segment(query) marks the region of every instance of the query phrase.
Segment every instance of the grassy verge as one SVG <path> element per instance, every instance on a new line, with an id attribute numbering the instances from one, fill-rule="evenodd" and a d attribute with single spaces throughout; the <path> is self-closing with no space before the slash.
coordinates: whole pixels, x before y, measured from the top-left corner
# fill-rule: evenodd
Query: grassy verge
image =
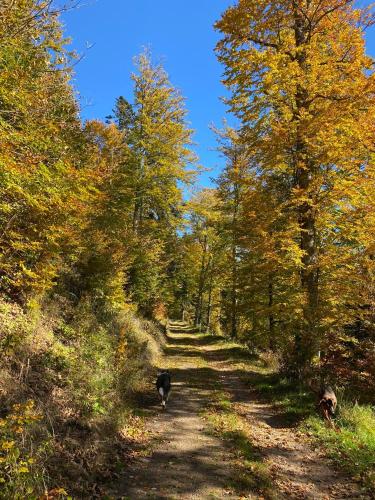
<path id="1" fill-rule="evenodd" d="M 271 487 L 272 483 L 268 469 L 257 449 L 252 445 L 249 429 L 249 424 L 246 419 L 237 414 L 226 393 L 219 391 L 215 391 L 214 396 L 207 410 L 205 410 L 202 416 L 207 422 L 211 433 L 226 442 L 233 451 L 235 458 L 233 478 L 229 487 L 234 489 L 238 494 L 243 495 L 250 493 L 259 492 L 267 498 L 273 499 Z"/>
<path id="2" fill-rule="evenodd" d="M 303 425 L 303 428 L 313 434 L 325 447 L 329 456 L 345 470 L 363 483 L 375 495 L 375 410 L 369 406 L 353 405 L 349 403 L 341 403 L 339 413 L 335 422 L 340 432 L 327 428 L 320 419 L 315 416 L 310 416 Z"/>
<path id="3" fill-rule="evenodd" d="M 140 319 L 130 310 L 109 308 L 100 310 L 87 300 L 74 304 L 60 297 L 52 302 L 23 309 L 14 304 L 0 300 L 0 429 L 0 498 L 12 498 L 16 499 L 52 497 L 56 498 L 96 496 L 103 497 L 107 486 L 114 482 L 132 455 L 145 453 L 150 438 L 145 429 L 145 418 L 137 413 L 138 402 L 149 393 L 152 373 L 161 353 L 164 336 L 156 324 Z"/>
<path id="4" fill-rule="evenodd" d="M 261 397 L 278 407 L 288 424 L 297 425 L 311 437 L 321 444 L 329 457 L 333 459 L 339 467 L 355 478 L 361 481 L 363 485 L 367 487 L 370 492 L 375 493 L 375 407 L 358 405 L 347 401 L 339 401 L 337 416 L 335 422 L 337 427 L 336 431 L 328 427 L 322 419 L 317 415 L 316 398 L 309 389 L 297 386 L 275 374 L 265 374 L 254 375 L 251 382 Z"/>
<path id="5" fill-rule="evenodd" d="M 298 423 L 316 412 L 316 399 L 310 390 L 303 387 L 299 387 L 294 383 L 287 380 L 276 373 L 260 373 L 251 375 L 251 383 L 261 398 L 274 404 L 280 411 L 288 424 L 293 425 Z"/>

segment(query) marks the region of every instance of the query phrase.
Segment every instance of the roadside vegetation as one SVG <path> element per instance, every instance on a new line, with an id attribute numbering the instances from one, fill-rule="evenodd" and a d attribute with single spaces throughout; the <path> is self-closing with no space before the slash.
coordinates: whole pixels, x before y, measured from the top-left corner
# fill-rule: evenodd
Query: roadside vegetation
<path id="1" fill-rule="evenodd" d="M 296 426 L 324 449 L 327 457 L 333 459 L 337 466 L 345 471 L 358 480 L 373 494 L 375 493 L 375 409 L 372 405 L 358 404 L 351 394 L 347 395 L 340 387 L 336 392 L 338 397 L 338 406 L 333 428 L 321 417 L 318 407 L 318 395 L 308 387 L 299 385 L 279 373 L 267 371 L 255 374 L 250 378 L 249 382 L 256 392 L 257 398 L 272 403 L 287 425 Z"/>
<path id="2" fill-rule="evenodd" d="M 4 302 L 0 303 L 2 359 L 0 375 L 2 382 L 0 392 L 2 411 L 0 422 L 0 466 L 1 498 L 31 498 L 44 493 L 79 496 L 84 495 L 97 483 L 106 484 L 126 465 L 127 455 L 141 449 L 147 440 L 142 417 L 137 415 L 135 398 L 140 398 L 142 393 L 149 390 L 148 381 L 152 379 L 164 339 L 161 327 L 155 323 L 137 319 L 131 311 L 106 311 L 94 314 L 88 303 L 73 307 L 66 302 L 58 308 L 54 299 L 52 310 L 44 303 L 43 312 L 35 306 L 25 313 L 20 307 Z M 100 487 L 96 486 L 91 494 L 100 494 Z"/>
<path id="3" fill-rule="evenodd" d="M 336 463 L 353 477 L 359 479 L 375 495 L 375 414 L 374 407 L 369 406 L 355 405 L 349 402 L 342 402 L 340 406 L 338 415 L 335 420 L 336 430 L 328 428 L 316 415 L 309 417 L 303 425 L 306 431 L 316 437 L 326 450 L 327 454 L 330 458 L 334 459 Z"/>

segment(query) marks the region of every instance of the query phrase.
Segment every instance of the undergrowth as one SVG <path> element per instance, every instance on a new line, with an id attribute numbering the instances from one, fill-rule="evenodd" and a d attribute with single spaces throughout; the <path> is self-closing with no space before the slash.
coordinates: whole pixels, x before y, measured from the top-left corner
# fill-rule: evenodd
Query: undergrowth
<path id="1" fill-rule="evenodd" d="M 260 397 L 276 405 L 282 412 L 287 423 L 291 425 L 299 422 L 316 411 L 316 399 L 309 388 L 299 386 L 299 385 L 276 373 L 260 373 L 258 374 L 253 374 L 251 378 L 251 383 L 258 393 Z"/>
<path id="2" fill-rule="evenodd" d="M 110 481 L 122 466 L 123 461 L 137 448 L 141 449 L 148 437 L 141 416 L 136 415 L 135 399 L 147 389 L 153 368 L 157 363 L 164 337 L 160 328 L 154 323 L 139 319 L 129 308 L 97 308 L 86 298 L 75 304 L 62 297 L 55 297 L 45 304 L 32 303 L 26 308 L 1 300 L 0 305 L 0 445 L 0 499 L 15 499 L 51 497 L 58 498 L 102 495 L 99 484 Z"/>
<path id="3" fill-rule="evenodd" d="M 304 424 L 304 428 L 310 432 L 312 432 L 325 447 L 329 456 L 343 468 L 348 472 L 361 481 L 371 491 L 375 494 L 375 413 L 374 408 L 367 406 L 354 405 L 344 401 L 340 406 L 339 413 L 335 421 L 337 427 L 339 431 L 329 428 L 323 424 L 321 420 L 315 416 L 310 416 Z"/>

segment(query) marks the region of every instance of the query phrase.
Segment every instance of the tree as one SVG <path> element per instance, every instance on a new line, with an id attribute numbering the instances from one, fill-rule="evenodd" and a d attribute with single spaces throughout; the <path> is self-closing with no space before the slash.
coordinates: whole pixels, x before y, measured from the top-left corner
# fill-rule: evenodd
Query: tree
<path id="1" fill-rule="evenodd" d="M 345 268 L 349 261 L 357 262 L 357 252 L 365 242 L 352 233 L 350 227 L 353 214 L 359 206 L 368 204 L 368 196 L 359 188 L 373 167 L 370 151 L 374 133 L 373 127 L 363 126 L 372 122 L 374 114 L 374 77 L 371 60 L 365 53 L 363 32 L 371 20 L 369 11 L 353 8 L 352 2 L 337 0 L 311 1 L 266 1 L 240 0 L 237 5 L 228 9 L 215 27 L 224 35 L 217 48 L 220 61 L 225 65 L 225 83 L 233 92 L 228 101 L 230 108 L 241 120 L 246 144 L 256 152 L 259 172 L 271 178 L 288 178 L 286 183 L 288 202 L 283 206 L 286 212 L 292 211 L 299 230 L 295 272 L 299 274 L 302 309 L 295 334 L 295 355 L 298 367 L 303 369 L 308 367 L 322 345 L 323 338 L 330 329 L 340 327 L 359 313 L 360 298 L 354 286 L 342 286 L 347 275 Z M 341 283 L 340 292 L 330 285 Z M 332 318 L 332 305 L 336 314 Z"/>
<path id="2" fill-rule="evenodd" d="M 215 189 L 204 189 L 191 199 L 188 204 L 189 216 L 189 230 L 185 237 L 185 250 L 186 254 L 184 260 L 188 275 L 193 284 L 189 289 L 190 293 L 185 300 L 194 306 L 194 322 L 197 327 L 209 330 L 213 323 L 217 322 L 213 317 L 213 309 L 217 309 L 216 298 L 218 287 L 222 273 L 221 250 L 221 242 L 217 225 L 219 213 L 219 200 Z"/>
<path id="3" fill-rule="evenodd" d="M 239 222 L 243 205 L 243 195 L 247 187 L 246 182 L 249 175 L 251 162 L 248 155 L 249 153 L 240 141 L 236 131 L 227 127 L 224 131 L 218 131 L 218 138 L 220 142 L 220 149 L 227 163 L 225 168 L 218 180 L 218 195 L 222 202 L 221 206 L 222 216 L 222 238 L 226 243 L 228 251 L 228 262 L 230 273 L 228 277 L 229 285 L 228 293 L 223 295 L 229 298 L 230 306 L 225 308 L 229 311 L 228 315 L 230 324 L 227 328 L 232 338 L 238 337 L 238 298 L 240 254 L 240 243 Z"/>
<path id="4" fill-rule="evenodd" d="M 2 202 L 0 208 L 0 242 L 1 256 L 0 287 L 3 293 L 19 301 L 24 301 L 31 295 L 41 295 L 53 285 L 63 258 L 64 250 L 74 245 L 79 227 L 78 219 L 82 221 L 84 201 L 87 195 L 85 174 L 81 160 L 83 140 L 78 114 L 78 109 L 70 83 L 70 71 L 66 65 L 70 56 L 64 47 L 64 41 L 59 23 L 54 13 L 50 11 L 50 2 L 28 1 L 8 2 L 7 8 L 1 10 L 0 31 L 2 38 L 0 57 L 2 69 L 0 77 L 0 185 Z"/>
<path id="5" fill-rule="evenodd" d="M 182 186 L 190 181 L 193 171 L 186 168 L 195 159 L 190 149 L 192 131 L 187 124 L 183 97 L 169 82 L 167 74 L 160 64 L 153 65 L 146 51 L 137 60 L 138 73 L 132 75 L 134 86 L 133 102 L 129 103 L 123 96 L 117 99 L 114 114 L 115 123 L 124 135 L 124 143 L 130 152 L 125 165 L 128 173 L 127 185 L 131 192 L 133 208 L 132 222 L 133 230 L 137 243 L 134 248 L 134 260 L 129 272 L 128 291 L 147 314 L 151 314 L 152 310 L 159 301 L 163 301 L 174 257 L 169 251 L 175 247 L 176 232 L 182 223 Z"/>

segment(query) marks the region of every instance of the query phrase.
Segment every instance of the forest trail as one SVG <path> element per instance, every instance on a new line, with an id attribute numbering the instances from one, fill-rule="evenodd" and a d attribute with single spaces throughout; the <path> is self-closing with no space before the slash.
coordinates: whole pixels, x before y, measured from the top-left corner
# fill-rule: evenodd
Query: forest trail
<path id="1" fill-rule="evenodd" d="M 266 499 L 359 499 L 371 498 L 362 493 L 357 484 L 338 472 L 329 464 L 321 451 L 308 442 L 306 437 L 293 428 L 289 427 L 270 405 L 257 401 L 255 393 L 251 389 L 252 365 L 241 356 L 241 348 L 221 341 L 217 337 L 197 334 L 185 324 L 176 322 L 171 324 L 163 367 L 171 369 L 173 388 L 168 408 L 165 412 L 159 411 L 155 417 L 149 420 L 150 431 L 158 437 L 150 455 L 136 460 L 126 472 L 126 478 L 117 492 L 116 498 L 135 500 L 142 499 Z M 225 393 L 230 400 L 229 421 L 242 422 L 238 431 L 214 432 L 206 413 L 218 393 Z M 246 461 L 236 445 L 236 439 L 243 443 L 244 428 L 247 432 L 245 448 L 252 448 L 254 462 L 247 462 L 246 477 L 244 482 L 243 465 Z M 263 471 L 261 479 L 267 488 L 259 488 L 259 471 Z M 155 391 L 155 407 L 157 403 L 157 396 Z"/>

